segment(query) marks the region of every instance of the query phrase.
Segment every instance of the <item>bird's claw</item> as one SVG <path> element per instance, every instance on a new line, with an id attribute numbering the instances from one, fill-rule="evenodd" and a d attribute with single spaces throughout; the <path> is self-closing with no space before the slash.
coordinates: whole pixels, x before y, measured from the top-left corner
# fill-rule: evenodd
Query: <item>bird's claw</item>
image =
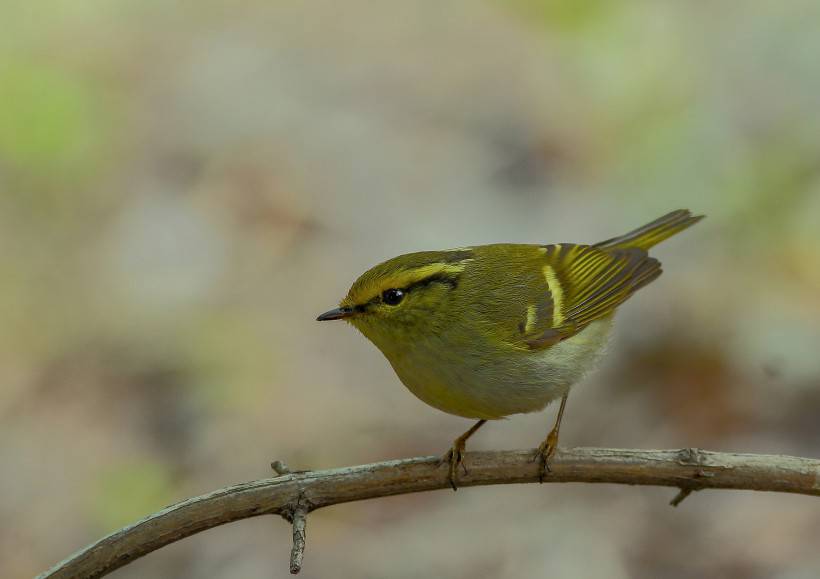
<path id="1" fill-rule="evenodd" d="M 463 460 L 465 447 L 463 443 L 461 445 L 455 444 L 440 458 L 437 466 L 441 466 L 443 464 L 448 464 L 448 481 L 455 492 L 457 489 L 458 470 L 459 464 L 462 468 L 466 476 L 469 473 Z"/>
<path id="2" fill-rule="evenodd" d="M 546 440 L 541 443 L 532 457 L 531 462 L 539 461 L 539 482 L 543 483 L 546 474 L 552 472 L 549 464 L 557 449 L 558 436 L 556 431 L 552 430 L 549 434 Z"/>

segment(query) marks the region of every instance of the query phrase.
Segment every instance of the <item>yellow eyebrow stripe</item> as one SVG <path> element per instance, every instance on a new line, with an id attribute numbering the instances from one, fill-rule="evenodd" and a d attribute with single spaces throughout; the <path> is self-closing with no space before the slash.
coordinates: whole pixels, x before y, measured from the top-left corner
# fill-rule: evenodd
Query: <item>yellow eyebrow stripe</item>
<path id="1" fill-rule="evenodd" d="M 559 327 L 564 322 L 563 312 L 564 292 L 554 268 L 546 264 L 543 268 L 543 273 L 553 301 L 553 328 Z"/>
<path id="2" fill-rule="evenodd" d="M 355 294 L 346 298 L 343 303 L 351 305 L 366 303 L 380 295 L 385 290 L 391 288 L 401 289 L 435 276 L 456 275 L 462 273 L 471 259 L 465 259 L 457 263 L 435 262 L 397 272 L 391 276 L 376 280 L 359 289 Z"/>
<path id="3" fill-rule="evenodd" d="M 466 264 L 462 262 L 457 264 L 447 263 L 433 263 L 408 270 L 402 272 L 385 280 L 385 286 L 401 288 L 433 276 L 438 275 L 458 274 L 464 271 Z"/>

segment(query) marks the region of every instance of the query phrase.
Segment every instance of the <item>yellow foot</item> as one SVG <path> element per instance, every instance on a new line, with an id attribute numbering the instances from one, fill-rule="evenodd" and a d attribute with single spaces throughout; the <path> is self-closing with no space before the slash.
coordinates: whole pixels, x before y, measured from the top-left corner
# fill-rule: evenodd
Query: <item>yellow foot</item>
<path id="1" fill-rule="evenodd" d="M 465 441 L 457 439 L 452 446 L 440 459 L 438 465 L 448 464 L 448 479 L 453 490 L 457 491 L 457 477 L 459 464 L 462 468 L 465 475 L 469 473 L 463 462 L 463 455 L 465 451 Z"/>
<path id="2" fill-rule="evenodd" d="M 539 482 L 543 483 L 546 473 L 551 472 L 549 464 L 550 459 L 553 457 L 557 448 L 558 437 L 558 433 L 556 430 L 552 430 L 544 441 L 540 444 L 533 457 L 531 462 L 539 461 Z"/>

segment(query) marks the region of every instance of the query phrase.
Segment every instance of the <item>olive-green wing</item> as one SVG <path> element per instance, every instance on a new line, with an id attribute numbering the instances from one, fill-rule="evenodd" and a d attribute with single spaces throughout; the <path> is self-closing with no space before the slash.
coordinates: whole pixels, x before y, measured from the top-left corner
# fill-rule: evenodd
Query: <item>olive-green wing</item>
<path id="1" fill-rule="evenodd" d="M 583 245 L 557 244 L 543 247 L 543 261 L 542 270 L 547 292 L 541 295 L 539 302 L 528 309 L 526 322 L 521 326 L 523 342 L 531 349 L 540 349 L 548 347 L 579 332 L 594 321 L 608 316 L 638 289 L 655 279 L 661 274 L 660 262 L 648 256 L 647 251 L 639 247 L 604 249 Z"/>

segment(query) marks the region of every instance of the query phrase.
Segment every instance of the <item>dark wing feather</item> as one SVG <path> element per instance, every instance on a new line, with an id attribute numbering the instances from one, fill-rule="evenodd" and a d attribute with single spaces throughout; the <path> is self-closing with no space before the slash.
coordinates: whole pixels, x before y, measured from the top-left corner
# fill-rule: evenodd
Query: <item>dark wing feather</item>
<path id="1" fill-rule="evenodd" d="M 529 348 L 538 349 L 550 346 L 579 332 L 594 321 L 608 316 L 637 290 L 661 275 L 660 262 L 648 256 L 646 250 L 636 247 L 603 250 L 592 246 L 564 244 L 545 246 L 544 273 L 549 295 L 543 297 L 552 303 L 551 318 L 540 318 L 524 336 L 524 341 Z"/>

